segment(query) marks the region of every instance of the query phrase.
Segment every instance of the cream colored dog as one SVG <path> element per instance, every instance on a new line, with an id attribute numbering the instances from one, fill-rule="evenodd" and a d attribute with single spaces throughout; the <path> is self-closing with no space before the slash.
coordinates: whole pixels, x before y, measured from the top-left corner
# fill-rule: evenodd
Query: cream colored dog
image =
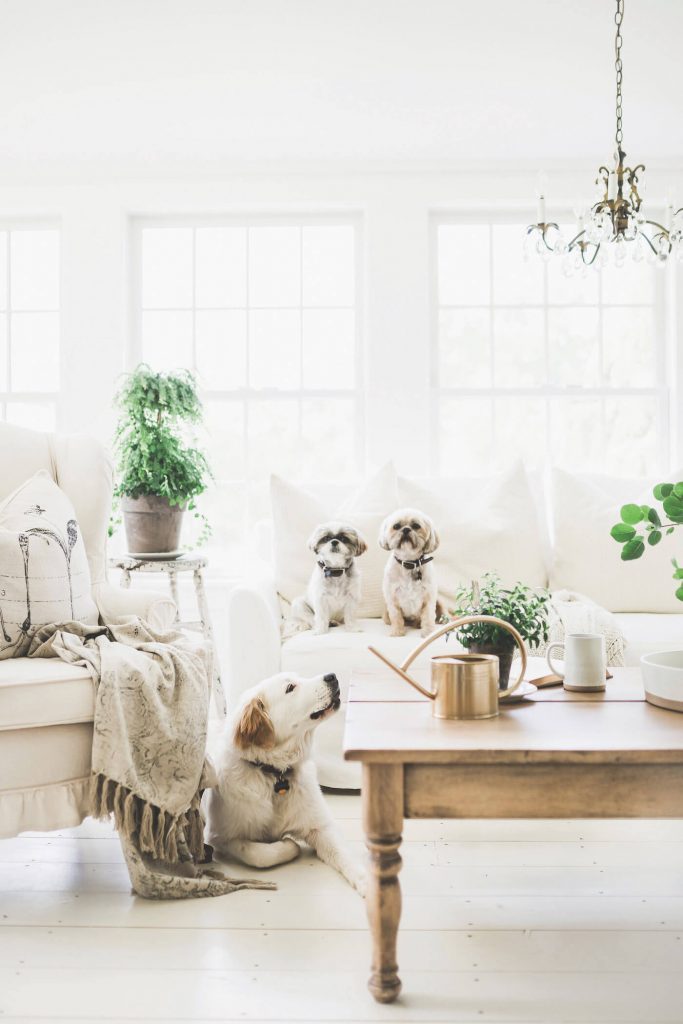
<path id="1" fill-rule="evenodd" d="M 379 542 L 381 547 L 391 552 L 385 568 L 383 583 L 383 592 L 386 605 L 384 621 L 391 625 L 390 636 L 404 636 L 406 625 L 420 627 L 423 636 L 429 635 L 435 628 L 437 617 L 442 613 L 437 601 L 437 584 L 432 555 L 439 545 L 439 536 L 431 519 L 419 511 L 407 508 L 397 510 L 385 519 L 380 529 Z"/>
<path id="2" fill-rule="evenodd" d="M 288 673 L 280 673 L 249 690 L 226 728 L 222 750 L 216 762 L 218 784 L 208 795 L 208 841 L 219 853 L 228 854 L 252 867 L 267 868 L 293 860 L 300 854 L 299 842 L 305 842 L 313 848 L 319 858 L 333 867 L 361 894 L 365 894 L 365 872 L 345 847 L 320 790 L 310 752 L 315 728 L 337 711 L 340 705 L 339 682 L 334 674 L 304 679 Z"/>

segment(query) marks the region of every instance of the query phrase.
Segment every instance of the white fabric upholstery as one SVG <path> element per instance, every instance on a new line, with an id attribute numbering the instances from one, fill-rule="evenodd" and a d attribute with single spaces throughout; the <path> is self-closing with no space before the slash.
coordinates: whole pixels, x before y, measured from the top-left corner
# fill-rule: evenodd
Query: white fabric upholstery
<path id="1" fill-rule="evenodd" d="M 371 642 L 396 660 L 402 660 L 419 639 L 417 632 L 411 630 L 405 638 L 390 638 L 380 618 L 362 620 L 363 632 L 349 635 L 341 626 L 320 637 L 308 632 L 300 633 L 281 643 L 280 615 L 273 569 L 261 566 L 258 584 L 236 587 L 228 604 L 227 677 L 232 706 L 242 691 L 268 676 L 285 669 L 305 675 L 334 671 L 340 679 L 344 699 L 341 712 L 316 733 L 316 760 L 321 784 L 335 788 L 358 787 L 360 780 L 358 767 L 342 760 L 342 740 L 350 672 L 375 668 L 375 660 L 366 648 Z M 679 602 L 668 603 L 673 591 L 669 565 L 656 578 L 647 576 L 657 591 L 656 597 L 674 614 L 647 613 L 640 610 L 616 615 L 626 638 L 626 664 L 638 665 L 642 653 L 683 647 L 683 609 Z M 607 521 L 594 527 L 567 497 L 560 514 L 591 532 L 592 578 L 609 575 L 615 565 L 628 572 L 628 587 L 638 594 L 640 572 L 649 571 L 646 563 L 656 551 L 647 551 L 640 563 L 620 563 L 618 546 L 609 536 L 609 527 L 617 521 L 622 500 L 637 497 L 641 491 L 630 482 L 611 497 Z M 540 475 L 530 477 L 533 513 L 526 498 L 521 497 L 507 523 L 504 519 L 505 502 L 497 502 L 499 538 L 504 542 L 507 530 L 510 545 L 519 544 L 519 508 L 523 506 L 529 518 L 526 528 L 533 536 L 522 538 L 525 545 L 531 540 L 533 548 L 533 573 L 542 574 L 540 579 L 529 580 L 529 572 L 520 570 L 522 578 L 540 585 L 544 580 L 550 534 L 543 513 L 547 506 L 543 493 L 543 480 Z M 435 482 L 412 482 L 409 487 L 399 477 L 397 494 L 401 500 L 427 501 L 438 489 Z M 561 585 L 570 585 L 558 568 L 571 570 L 572 545 L 564 545 L 562 560 L 555 559 L 555 590 Z M 585 563 L 586 554 L 581 538 L 576 540 L 577 559 Z M 267 548 L 268 524 L 259 524 L 263 551 Z M 577 588 L 600 603 L 600 595 L 585 584 Z M 437 521 L 448 513 L 446 502 L 440 510 L 433 509 Z M 459 557 L 456 535 L 452 542 L 455 559 Z M 468 544 L 466 532 L 459 537 L 464 548 Z"/>
<path id="2" fill-rule="evenodd" d="M 452 600 L 456 591 L 487 571 L 497 571 L 504 586 L 511 586 L 520 580 L 533 587 L 547 587 L 546 559 L 541 529 L 539 525 L 536 504 L 524 466 L 520 461 L 504 473 L 482 479 L 445 479 L 441 481 L 416 481 L 398 477 L 399 504 L 421 510 L 432 518 L 439 532 L 440 540 L 434 563 L 440 594 L 446 607 L 452 607 Z"/>
<path id="3" fill-rule="evenodd" d="M 94 711 L 94 687 L 90 676 L 85 668 L 70 665 L 55 659 L 39 659 L 19 658 L 0 662 L 0 732 L 58 724 L 92 722 Z"/>
<path id="4" fill-rule="evenodd" d="M 614 612 L 678 613 L 682 603 L 676 599 L 671 560 L 678 552 L 679 534 L 664 537 L 656 547 L 650 547 L 637 562 L 623 562 L 620 556 L 621 548 L 609 535 L 611 527 L 619 521 L 621 507 L 626 503 L 653 504 L 652 487 L 656 481 L 632 480 L 591 475 L 576 475 L 557 469 L 552 473 L 552 501 L 554 528 L 551 589 L 564 588 L 586 594 L 597 603 Z M 674 480 L 681 480 L 681 473 L 671 475 Z"/>
<path id="5" fill-rule="evenodd" d="M 625 661 L 628 666 L 639 666 L 641 655 L 658 651 L 683 649 L 683 613 L 675 614 L 640 613 L 616 613 L 615 617 L 626 639 Z"/>
<path id="6" fill-rule="evenodd" d="M 58 660 L 11 659 L 0 662 L 0 836 L 11 836 L 26 830 L 45 830 L 77 825 L 87 813 L 87 786 L 90 770 L 94 705 L 93 683 L 86 671 L 71 667 Z M 110 585 L 106 578 L 106 544 L 112 492 L 112 466 L 104 449 L 96 440 L 83 436 L 55 436 L 0 423 L 0 502 L 36 473 L 45 469 L 71 500 L 84 541 L 92 583 L 92 596 L 103 622 L 139 615 L 160 630 L 171 626 L 177 612 L 171 599 L 152 593 L 133 592 Z"/>

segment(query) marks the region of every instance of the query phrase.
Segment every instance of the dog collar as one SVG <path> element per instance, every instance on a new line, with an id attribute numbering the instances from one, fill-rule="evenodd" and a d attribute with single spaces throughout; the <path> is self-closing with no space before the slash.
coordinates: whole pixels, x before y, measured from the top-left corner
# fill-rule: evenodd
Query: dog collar
<path id="1" fill-rule="evenodd" d="M 258 761 L 246 761 L 251 765 L 257 768 L 264 774 L 271 776 L 275 779 L 274 786 L 274 792 L 278 795 L 282 795 L 290 789 L 290 785 L 289 778 L 294 774 L 294 768 L 290 766 L 284 769 L 279 769 L 270 764 Z"/>
<path id="2" fill-rule="evenodd" d="M 413 571 L 434 560 L 433 556 L 422 556 L 416 560 L 401 560 L 395 554 L 394 556 L 396 561 L 404 568 Z"/>
<path id="3" fill-rule="evenodd" d="M 351 565 L 345 567 L 337 568 L 327 566 L 324 561 L 318 561 L 319 567 L 323 570 L 323 574 L 325 578 L 335 577 L 336 578 L 340 577 L 351 569 Z"/>

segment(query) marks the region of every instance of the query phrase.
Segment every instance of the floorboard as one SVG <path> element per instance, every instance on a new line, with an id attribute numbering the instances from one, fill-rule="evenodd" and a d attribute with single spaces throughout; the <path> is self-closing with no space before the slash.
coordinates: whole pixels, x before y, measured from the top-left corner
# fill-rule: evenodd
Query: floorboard
<path id="1" fill-rule="evenodd" d="M 660 1024 L 683 1021 L 683 822 L 643 821 L 406 821 L 402 877 L 404 906 L 398 951 L 405 991 L 397 1005 L 377 1006 L 366 991 L 369 944 L 363 903 L 335 873 L 308 854 L 268 874 L 279 885 L 276 892 L 243 891 L 217 900 L 151 903 L 132 896 L 116 836 L 107 823 L 88 821 L 78 829 L 0 841 L 0 1021 L 154 1021 L 372 1022 L 493 1021 L 526 1024 L 641 1022 Z M 363 850 L 358 796 L 327 796 L 339 826 L 359 857 Z M 239 877 L 254 874 L 238 864 L 224 867 Z"/>

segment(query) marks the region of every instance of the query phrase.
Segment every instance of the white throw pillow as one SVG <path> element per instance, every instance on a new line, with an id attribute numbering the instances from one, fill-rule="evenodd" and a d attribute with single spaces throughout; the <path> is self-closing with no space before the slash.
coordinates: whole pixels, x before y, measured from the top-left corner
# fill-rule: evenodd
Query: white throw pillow
<path id="1" fill-rule="evenodd" d="M 638 561 L 625 562 L 621 560 L 621 546 L 610 537 L 610 530 L 620 519 L 620 508 L 627 503 L 656 505 L 651 489 L 659 480 L 627 479 L 593 475 L 579 475 L 555 468 L 552 475 L 552 501 L 554 528 L 554 558 L 551 574 L 552 589 L 563 588 L 579 591 L 612 612 L 674 613 L 683 611 L 682 603 L 676 599 L 671 558 L 682 555 L 677 535 L 665 536 L 657 547 L 648 547 Z M 676 481 L 681 479 L 680 472 L 667 477 Z"/>
<path id="2" fill-rule="evenodd" d="M 95 624 L 98 620 L 98 612 L 91 595 L 91 582 L 85 547 L 71 502 L 46 471 L 41 470 L 21 486 L 0 505 L 0 659 L 13 657 L 19 643 L 37 627 L 54 622 L 76 621 Z"/>
<path id="3" fill-rule="evenodd" d="M 315 561 L 315 556 L 307 546 L 309 536 L 318 524 L 335 519 L 346 521 L 362 533 L 369 548 L 358 560 L 358 567 L 362 575 L 362 591 L 359 618 L 379 618 L 383 612 L 382 581 L 386 555 L 377 542 L 382 519 L 398 506 L 395 471 L 392 464 L 387 464 L 373 477 L 352 492 L 334 499 L 329 492 L 323 498 L 277 476 L 271 476 L 271 492 L 273 527 L 273 550 L 276 586 L 279 595 L 288 603 L 304 593 Z"/>
<path id="4" fill-rule="evenodd" d="M 524 466 L 520 461 L 504 473 L 481 479 L 452 479 L 417 481 L 398 477 L 399 504 L 423 511 L 432 518 L 440 535 L 440 545 L 434 557 L 440 596 L 447 609 L 451 607 L 455 590 L 488 571 L 498 572 L 504 586 L 513 586 L 518 580 L 532 587 L 547 587 L 543 539 L 537 513 L 537 505 Z"/>

